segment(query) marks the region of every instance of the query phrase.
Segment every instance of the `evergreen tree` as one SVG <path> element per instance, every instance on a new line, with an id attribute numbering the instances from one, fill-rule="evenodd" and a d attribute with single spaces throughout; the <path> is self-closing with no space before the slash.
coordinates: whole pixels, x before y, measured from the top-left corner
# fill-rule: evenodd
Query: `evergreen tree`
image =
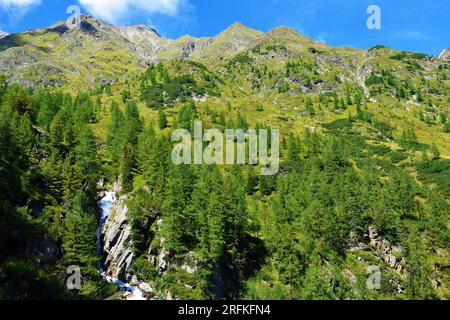
<path id="1" fill-rule="evenodd" d="M 287 159 L 291 161 L 299 161 L 300 159 L 301 149 L 300 142 L 299 138 L 292 133 L 290 133 L 287 140 Z"/>
<path id="2" fill-rule="evenodd" d="M 72 163 L 74 163 L 72 154 L 70 154 L 64 162 L 63 167 L 63 187 L 64 199 L 67 204 L 73 197 L 78 191 L 83 190 L 84 183 L 84 179 L 81 168 L 80 166 L 76 166 Z"/>
<path id="3" fill-rule="evenodd" d="M 95 266 L 98 260 L 96 252 L 96 224 L 95 217 L 86 212 L 88 201 L 86 195 L 82 192 L 78 191 L 71 204 L 71 209 L 67 214 L 65 220 L 65 226 L 66 230 L 63 238 L 64 260 L 67 265 Z"/>
<path id="4" fill-rule="evenodd" d="M 162 232 L 166 241 L 163 245 L 178 255 L 188 252 L 195 238 L 192 227 L 193 221 L 195 221 L 195 217 L 191 217 L 185 209 L 186 204 L 190 202 L 193 183 L 193 176 L 189 166 L 185 165 L 176 166 L 172 165 L 170 169 L 165 192 L 164 208 L 165 218 Z"/>
<path id="5" fill-rule="evenodd" d="M 108 127 L 107 134 L 106 147 L 109 152 L 111 159 L 113 163 L 118 163 L 120 157 L 122 145 L 124 142 L 126 129 L 125 126 L 125 118 L 118 105 L 114 101 L 111 106 L 111 114 L 112 118 L 110 123 Z"/>
<path id="6" fill-rule="evenodd" d="M 439 149 L 435 143 L 433 143 L 430 150 L 433 155 L 433 160 L 439 160 L 441 156 Z"/>
<path id="7" fill-rule="evenodd" d="M 76 165 L 79 169 L 84 178 L 84 183 L 87 190 L 94 192 L 96 188 L 96 183 L 99 177 L 99 173 L 100 167 L 99 161 L 97 153 L 97 144 L 96 139 L 92 131 L 89 126 L 85 126 L 81 129 L 81 133 L 79 138 L 79 142 L 75 149 L 76 157 Z"/>
<path id="8" fill-rule="evenodd" d="M 259 181 L 259 179 L 255 172 L 255 170 L 253 166 L 249 166 L 247 172 L 247 194 L 251 195 L 255 193 L 257 189 Z"/>
<path id="9" fill-rule="evenodd" d="M 132 191 L 133 187 L 133 173 L 135 169 L 136 164 L 135 163 L 135 151 L 132 145 L 128 142 L 123 145 L 122 150 L 121 161 L 121 167 L 122 187 L 122 191 L 126 193 Z"/>
<path id="10" fill-rule="evenodd" d="M 205 262 L 218 259 L 223 255 L 223 220 L 222 187 L 223 183 L 219 169 L 215 166 L 211 168 L 206 166 L 202 166 L 199 171 L 198 178 L 196 183 L 193 189 L 191 201 L 188 210 L 190 216 L 196 219 L 185 227 L 189 229 L 193 229 L 197 238 L 199 249 Z"/>
<path id="11" fill-rule="evenodd" d="M 424 242 L 421 236 L 414 232 L 408 239 L 407 248 L 407 252 L 408 278 L 407 285 L 408 293 L 411 299 L 419 300 L 436 299 L 436 294 L 433 289 L 431 281 L 431 269 L 429 265 L 427 256 L 424 249 Z"/>
<path id="12" fill-rule="evenodd" d="M 225 178 L 224 185 L 224 197 L 223 202 L 225 218 L 224 231 L 224 239 L 225 245 L 233 259 L 236 267 L 239 268 L 239 261 L 242 257 L 239 248 L 245 239 L 247 234 L 248 222 L 248 215 L 245 194 L 246 187 L 243 182 L 245 181 L 242 176 L 241 170 L 239 166 L 232 166 L 231 174 Z"/>
<path id="13" fill-rule="evenodd" d="M 163 110 L 159 110 L 158 113 L 158 122 L 160 130 L 163 130 L 168 127 L 168 122 L 164 111 Z"/>
<path id="14" fill-rule="evenodd" d="M 8 87 L 7 78 L 5 74 L 0 74 L 0 103 L 2 99 L 2 98 L 6 92 Z"/>
<path id="15" fill-rule="evenodd" d="M 143 128 L 143 123 L 139 113 L 137 105 L 134 101 L 129 101 L 126 106 L 125 113 L 125 118 L 126 142 L 130 143 L 133 147 L 137 147 L 138 137 Z"/>
<path id="16" fill-rule="evenodd" d="M 5 101 L 6 105 L 9 107 L 11 112 L 16 112 L 20 115 L 27 113 L 34 115 L 33 105 L 30 97 L 26 90 L 20 86 L 14 83 L 9 89 L 6 94 Z"/>
<path id="17" fill-rule="evenodd" d="M 311 264 L 306 273 L 304 283 L 300 293 L 300 298 L 306 300 L 332 300 L 335 298 L 333 294 L 331 283 L 332 280 L 327 272 L 326 272 L 324 267 Z M 317 264 L 320 258 L 315 258 L 316 262 Z"/>
<path id="18" fill-rule="evenodd" d="M 17 140 L 17 144 L 21 150 L 21 154 L 24 158 L 22 159 L 25 164 L 29 164 L 29 160 L 30 161 L 34 162 L 35 158 L 34 156 L 35 136 L 32 126 L 31 118 L 27 112 L 26 114 L 22 115 L 17 126 L 17 131 L 16 135 L 18 139 Z"/>
<path id="19" fill-rule="evenodd" d="M 170 142 L 166 137 L 162 136 L 153 139 L 151 132 L 154 129 L 150 129 L 149 135 L 141 142 L 140 151 L 140 166 L 143 175 L 148 183 L 149 190 L 154 198 L 155 204 L 158 208 L 161 208 L 166 190 L 166 186 L 171 163 L 171 147 Z"/>

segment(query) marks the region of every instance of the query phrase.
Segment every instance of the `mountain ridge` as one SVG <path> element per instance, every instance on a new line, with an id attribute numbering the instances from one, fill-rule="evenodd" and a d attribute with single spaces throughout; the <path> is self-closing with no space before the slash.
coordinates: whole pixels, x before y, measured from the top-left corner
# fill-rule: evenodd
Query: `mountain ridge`
<path id="1" fill-rule="evenodd" d="M 80 18 L 80 29 L 70 28 L 64 20 L 49 27 L 7 35 L 0 39 L 0 71 L 8 76 L 9 82 L 17 82 L 30 87 L 64 87 L 68 85 L 77 88 L 87 89 L 93 86 L 115 83 L 138 75 L 149 65 L 157 62 L 178 59 L 190 59 L 217 69 L 224 62 L 244 52 L 258 48 L 287 48 L 271 55 L 271 59 L 284 59 L 303 55 L 323 63 L 327 61 L 338 65 L 349 64 L 345 68 L 351 70 L 353 62 L 345 59 L 350 56 L 362 63 L 364 59 L 359 55 L 370 56 L 384 54 L 395 54 L 400 52 L 393 50 L 389 51 L 377 50 L 369 54 L 370 50 L 334 47 L 305 36 L 286 26 L 279 26 L 265 33 L 248 27 L 239 22 L 233 24 L 215 36 L 209 37 L 195 37 L 186 35 L 174 40 L 163 37 L 154 29 L 142 24 L 131 26 L 118 26 L 104 22 L 89 15 L 82 14 Z M 323 69 L 329 68 L 324 63 Z"/>

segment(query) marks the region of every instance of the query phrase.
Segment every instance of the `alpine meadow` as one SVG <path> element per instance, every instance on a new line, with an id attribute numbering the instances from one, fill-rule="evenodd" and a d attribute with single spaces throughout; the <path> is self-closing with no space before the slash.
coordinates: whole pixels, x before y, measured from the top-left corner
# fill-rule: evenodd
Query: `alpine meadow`
<path id="1" fill-rule="evenodd" d="M 9 34 L 0 32 L 0 300 L 450 300 L 450 49 L 444 50 L 439 57 L 377 45 L 367 50 L 329 44 L 309 38 L 289 27 L 278 27 L 267 32 L 258 31 L 237 22 L 215 36 L 198 38 L 187 35 L 172 41 L 145 24 L 131 25 L 113 24 L 94 15 L 81 14 L 47 27 Z M 175 162 L 174 153 L 184 160 Z"/>

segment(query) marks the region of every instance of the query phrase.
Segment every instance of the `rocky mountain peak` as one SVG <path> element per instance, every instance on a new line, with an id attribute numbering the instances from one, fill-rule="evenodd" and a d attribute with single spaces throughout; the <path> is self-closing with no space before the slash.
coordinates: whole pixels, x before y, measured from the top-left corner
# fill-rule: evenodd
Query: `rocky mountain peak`
<path id="1" fill-rule="evenodd" d="M 72 29 L 68 24 L 72 24 L 73 27 L 79 21 L 80 24 L 79 29 L 88 33 L 94 34 L 98 31 L 110 30 L 114 28 L 113 26 L 95 18 L 91 15 L 83 14 L 78 15 L 71 18 L 73 19 L 65 21 L 59 21 L 45 29 L 52 31 L 56 31 L 62 34 L 63 33 L 67 32 Z"/>
<path id="2" fill-rule="evenodd" d="M 246 26 L 240 22 L 235 22 L 221 33 L 220 32 L 219 36 L 222 34 L 234 33 L 251 34 L 261 35 L 264 33 L 263 32 L 250 28 Z"/>
<path id="3" fill-rule="evenodd" d="M 5 32 L 4 32 L 0 30 L 0 39 L 5 37 L 9 35 L 9 33 Z"/>
<path id="4" fill-rule="evenodd" d="M 129 40 L 133 42 L 134 42 L 133 39 L 138 38 L 141 40 L 144 39 L 152 39 L 157 40 L 162 39 L 162 38 L 156 30 L 144 24 L 138 24 L 140 25 L 128 26 L 121 26 L 116 28 L 120 34 Z"/>
<path id="5" fill-rule="evenodd" d="M 247 46 L 248 44 L 257 39 L 264 36 L 263 32 L 255 30 L 245 26 L 238 22 L 236 22 L 225 30 L 216 36 L 212 38 L 211 46 L 224 52 L 230 51 L 234 53 L 238 52 Z"/>
<path id="6" fill-rule="evenodd" d="M 228 29 L 232 29 L 247 28 L 246 26 L 241 23 L 241 22 L 238 21 L 236 22 L 231 25 L 230 26 Z"/>
<path id="7" fill-rule="evenodd" d="M 82 14 L 73 18 L 74 20 L 68 22 L 75 24 L 77 19 L 80 24 L 79 28 L 69 28 L 66 21 L 62 21 L 46 29 L 50 31 L 56 31 L 62 34 L 69 32 L 74 34 L 81 32 L 90 35 L 97 39 L 101 39 L 105 41 L 113 42 L 120 46 L 132 47 L 134 51 L 138 50 L 140 54 L 146 55 L 150 54 L 145 50 L 155 50 L 161 47 L 162 42 L 167 41 L 159 35 L 157 31 L 144 24 L 140 24 L 132 26 L 118 26 L 110 24 L 87 14 Z"/>
<path id="8" fill-rule="evenodd" d="M 94 33 L 98 31 L 103 32 L 107 32 L 111 31 L 115 28 L 114 26 L 103 21 L 95 18 L 91 15 L 81 14 L 80 17 L 81 24 L 80 26 L 81 30 L 85 31 L 89 33 Z"/>
<path id="9" fill-rule="evenodd" d="M 141 32 L 150 32 L 157 36 L 157 37 L 161 37 L 159 33 L 154 29 L 145 24 L 139 24 L 135 25 L 128 28 L 132 28 Z"/>

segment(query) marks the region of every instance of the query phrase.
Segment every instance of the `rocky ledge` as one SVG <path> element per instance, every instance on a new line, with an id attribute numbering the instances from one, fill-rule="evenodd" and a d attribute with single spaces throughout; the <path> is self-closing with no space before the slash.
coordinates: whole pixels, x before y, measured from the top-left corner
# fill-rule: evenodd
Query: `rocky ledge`
<path id="1" fill-rule="evenodd" d="M 102 229 L 103 245 L 103 250 L 105 257 L 104 266 L 107 277 L 108 276 L 126 281 L 131 279 L 130 268 L 134 258 L 133 245 L 131 238 L 131 226 L 128 222 L 127 215 L 128 209 L 125 204 L 126 196 L 121 196 L 113 204 L 111 212 Z M 113 191 L 117 194 L 120 190 L 120 186 L 116 185 Z"/>

